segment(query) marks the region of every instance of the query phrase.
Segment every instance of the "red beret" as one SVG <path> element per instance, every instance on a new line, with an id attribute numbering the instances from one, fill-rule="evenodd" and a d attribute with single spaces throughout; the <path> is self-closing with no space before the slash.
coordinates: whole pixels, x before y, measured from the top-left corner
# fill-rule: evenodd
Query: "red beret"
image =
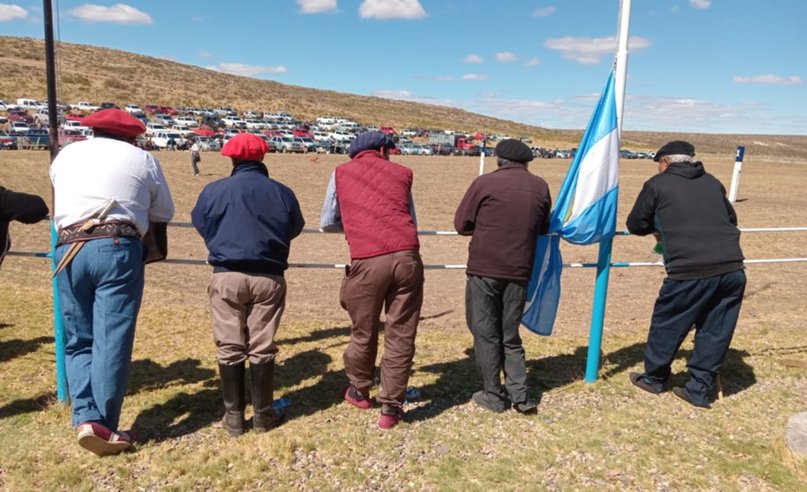
<path id="1" fill-rule="evenodd" d="M 265 155 L 268 151 L 268 147 L 265 141 L 259 136 L 249 133 L 239 133 L 230 139 L 222 148 L 221 154 L 232 158 L 238 160 L 262 161 Z"/>
<path id="2" fill-rule="evenodd" d="M 145 132 L 146 129 L 142 122 L 127 112 L 119 109 L 111 108 L 98 111 L 86 117 L 82 120 L 82 124 L 89 127 L 127 138 L 135 137 Z"/>

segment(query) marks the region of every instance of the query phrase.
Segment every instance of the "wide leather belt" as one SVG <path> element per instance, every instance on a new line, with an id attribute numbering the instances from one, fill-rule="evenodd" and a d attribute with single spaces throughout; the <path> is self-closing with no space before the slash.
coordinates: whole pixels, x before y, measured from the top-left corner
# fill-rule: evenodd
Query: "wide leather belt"
<path id="1" fill-rule="evenodd" d="M 82 230 L 83 224 L 75 224 L 61 229 L 58 234 L 57 246 L 77 242 L 104 238 L 123 237 L 132 237 L 140 239 L 142 237 L 133 223 L 122 221 L 111 221 L 95 225 L 86 230 Z"/>

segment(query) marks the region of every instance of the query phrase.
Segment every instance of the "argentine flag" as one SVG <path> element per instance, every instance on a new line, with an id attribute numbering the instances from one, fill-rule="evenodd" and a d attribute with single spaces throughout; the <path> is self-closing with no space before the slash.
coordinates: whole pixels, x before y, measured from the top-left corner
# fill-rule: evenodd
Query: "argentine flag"
<path id="1" fill-rule="evenodd" d="M 615 234 L 618 190 L 619 133 L 618 129 L 615 93 L 615 72 L 612 70 L 605 88 L 564 181 L 551 216 L 549 234 L 538 238 L 522 321 L 528 329 L 538 334 L 547 336 L 551 334 L 560 296 L 560 280 L 562 268 L 562 260 L 560 252 L 560 237 L 573 244 L 588 245 L 611 237 Z"/>

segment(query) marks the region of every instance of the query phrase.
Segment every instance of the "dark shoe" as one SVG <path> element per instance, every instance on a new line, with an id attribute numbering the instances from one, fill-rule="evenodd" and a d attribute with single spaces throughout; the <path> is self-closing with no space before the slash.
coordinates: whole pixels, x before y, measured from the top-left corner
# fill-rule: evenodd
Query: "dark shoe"
<path id="1" fill-rule="evenodd" d="M 344 400 L 356 407 L 363 410 L 369 409 L 373 407 L 373 400 L 367 395 L 363 394 L 350 384 L 343 390 Z"/>
<path id="2" fill-rule="evenodd" d="M 515 411 L 521 414 L 533 414 L 537 413 L 537 402 L 530 400 L 526 400 L 526 401 L 513 404 L 513 407 Z"/>
<path id="3" fill-rule="evenodd" d="M 99 456 L 105 456 L 119 453 L 131 448 L 132 444 L 130 436 L 124 432 L 115 433 L 101 424 L 96 422 L 83 422 L 78 426 L 77 431 L 78 442 L 80 446 L 90 451 Z"/>
<path id="4" fill-rule="evenodd" d="M 637 373 L 632 371 L 629 375 L 629 379 L 632 384 L 641 389 L 652 394 L 657 395 L 661 393 L 661 390 L 649 383 L 644 379 L 644 374 Z"/>
<path id="5" fill-rule="evenodd" d="M 398 423 L 404 418 L 405 412 L 399 407 L 391 407 L 383 406 L 378 423 L 379 428 L 383 430 L 388 430 L 398 425 Z"/>
<path id="6" fill-rule="evenodd" d="M 252 384 L 252 402 L 254 411 L 253 422 L 253 429 L 258 432 L 265 432 L 282 424 L 285 419 L 285 415 L 276 411 L 273 406 L 273 386 L 274 360 L 263 364 L 250 364 L 250 369 Z"/>
<path id="7" fill-rule="evenodd" d="M 219 364 L 219 369 L 221 380 L 225 412 L 222 422 L 223 428 L 228 432 L 231 437 L 237 437 L 243 434 L 244 430 L 245 386 L 245 362 L 238 363 L 240 364 L 231 365 Z"/>
<path id="8" fill-rule="evenodd" d="M 710 409 L 711 405 L 707 402 L 697 402 L 693 400 L 690 394 L 685 387 L 674 387 L 671 392 L 677 397 L 698 408 Z"/>
<path id="9" fill-rule="evenodd" d="M 482 390 L 473 394 L 472 399 L 476 404 L 486 409 L 495 413 L 501 413 L 507 410 L 508 404 L 497 398 L 495 399 L 488 395 L 486 391 Z"/>

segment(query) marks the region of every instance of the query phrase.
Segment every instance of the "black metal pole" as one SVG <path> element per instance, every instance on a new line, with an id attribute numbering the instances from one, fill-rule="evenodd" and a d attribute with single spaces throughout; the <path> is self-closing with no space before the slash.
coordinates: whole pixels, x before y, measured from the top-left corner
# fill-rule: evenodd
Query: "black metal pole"
<path id="1" fill-rule="evenodd" d="M 50 156 L 52 161 L 59 151 L 58 132 L 58 111 L 56 87 L 55 50 L 53 28 L 53 19 L 52 0 L 43 0 L 46 59 L 46 68 L 49 130 L 50 135 L 49 140 Z"/>

